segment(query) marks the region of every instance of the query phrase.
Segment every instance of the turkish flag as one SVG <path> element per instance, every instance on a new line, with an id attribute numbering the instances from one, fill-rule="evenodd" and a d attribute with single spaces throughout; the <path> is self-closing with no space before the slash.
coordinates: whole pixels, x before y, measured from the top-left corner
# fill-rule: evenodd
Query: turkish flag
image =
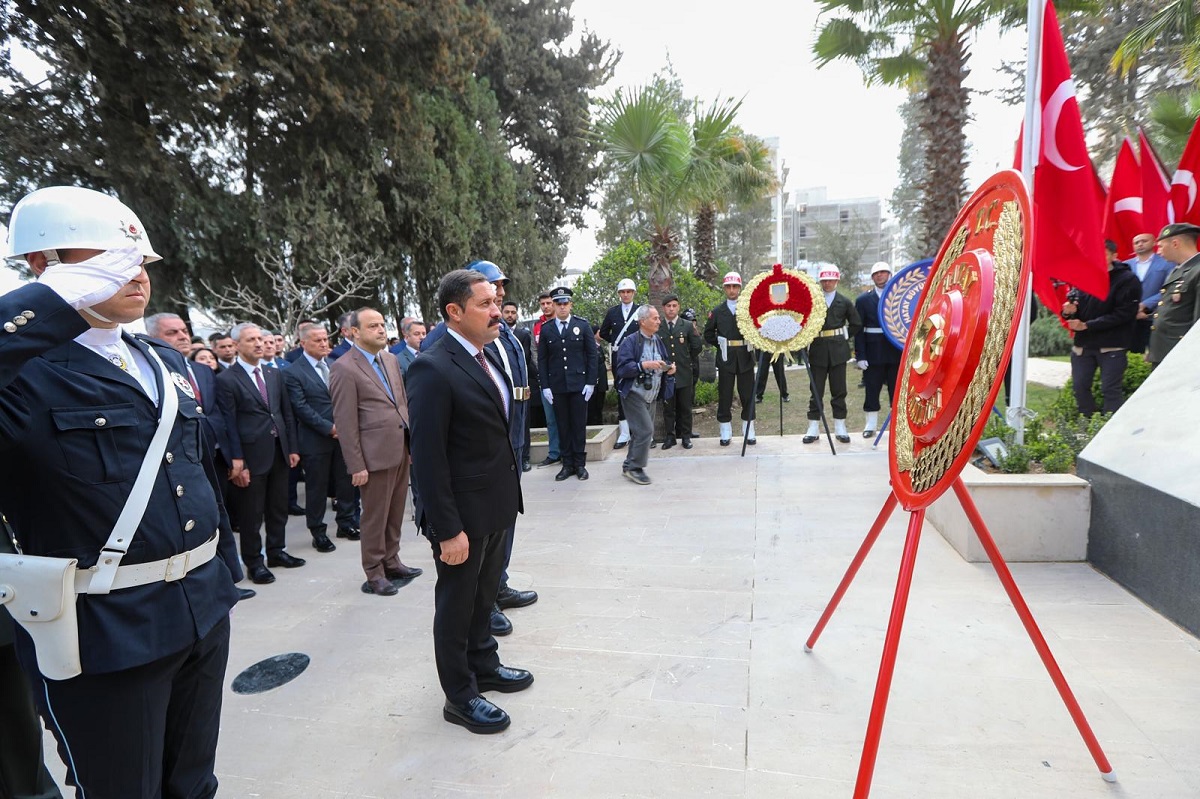
<path id="1" fill-rule="evenodd" d="M 1142 177 L 1143 215 L 1144 229 L 1138 232 L 1151 233 L 1156 236 L 1171 220 L 1172 215 L 1169 209 L 1171 194 L 1171 188 L 1168 173 L 1142 130 L 1139 126 L 1139 139 L 1140 162 Z"/>
<path id="2" fill-rule="evenodd" d="M 1174 221 L 1200 224 L 1200 203 L 1197 196 L 1197 174 L 1200 174 L 1200 120 L 1193 128 L 1171 183 L 1171 202 L 1174 212 Z M 1154 231 L 1156 235 L 1160 231 Z"/>
<path id="3" fill-rule="evenodd" d="M 1108 292 L 1108 268 L 1102 224 L 1106 194 L 1088 155 L 1076 93 L 1053 2 L 1046 3 L 1040 64 L 1041 142 L 1033 180 L 1034 232 L 1032 271 L 1033 288 L 1042 303 L 1057 314 L 1061 314 L 1063 284 L 1068 284 L 1096 297 L 1104 298 Z"/>
<path id="4" fill-rule="evenodd" d="M 1105 205 L 1104 222 L 1104 237 L 1117 243 L 1119 259 L 1128 259 L 1134 256 L 1132 244 L 1133 237 L 1145 231 L 1143 221 L 1143 173 L 1130 140 L 1125 137 L 1119 151 Z"/>

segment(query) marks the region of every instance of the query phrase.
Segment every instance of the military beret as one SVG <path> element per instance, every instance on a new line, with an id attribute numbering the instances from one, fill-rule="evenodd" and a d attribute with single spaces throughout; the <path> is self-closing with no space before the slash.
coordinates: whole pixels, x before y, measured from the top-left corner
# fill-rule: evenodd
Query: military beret
<path id="1" fill-rule="evenodd" d="M 1164 227 L 1158 237 L 1159 241 L 1179 235 L 1188 235 L 1194 237 L 1200 237 L 1200 226 L 1189 223 L 1173 223 Z"/>
<path id="2" fill-rule="evenodd" d="M 679 302 L 679 297 L 674 294 L 669 294 L 664 297 L 662 301 L 662 306 L 672 301 Z"/>

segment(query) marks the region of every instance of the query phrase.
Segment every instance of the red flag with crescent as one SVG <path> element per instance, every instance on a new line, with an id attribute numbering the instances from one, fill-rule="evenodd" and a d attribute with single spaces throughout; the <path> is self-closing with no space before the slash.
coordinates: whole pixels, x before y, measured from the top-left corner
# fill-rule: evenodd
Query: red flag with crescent
<path id="1" fill-rule="evenodd" d="M 1142 232 L 1156 235 L 1173 220 L 1169 211 L 1171 187 L 1167 171 L 1143 131 L 1139 126 L 1138 130 L 1140 162 L 1142 177 L 1143 216 L 1144 228 Z"/>
<path id="2" fill-rule="evenodd" d="M 1131 142 L 1125 137 L 1118 153 L 1105 207 L 1104 236 L 1117 244 L 1119 258 L 1124 259 L 1132 258 L 1134 254 L 1132 240 L 1136 235 L 1145 232 L 1143 218 L 1142 172 Z"/>
<path id="3" fill-rule="evenodd" d="M 1039 155 L 1034 172 L 1033 200 L 1035 221 L 1032 266 L 1034 291 L 1043 304 L 1060 314 L 1063 293 L 1055 289 L 1066 283 L 1099 298 L 1108 294 L 1108 271 L 1102 224 L 1106 193 L 1088 154 L 1075 88 L 1053 2 L 1048 1 L 1045 10 L 1040 66 L 1041 138 Z"/>
<path id="4" fill-rule="evenodd" d="M 1171 201 L 1174 211 L 1174 221 L 1200 224 L 1200 197 L 1198 197 L 1197 180 L 1200 173 L 1200 119 L 1193 128 L 1172 180 L 1171 189 Z"/>

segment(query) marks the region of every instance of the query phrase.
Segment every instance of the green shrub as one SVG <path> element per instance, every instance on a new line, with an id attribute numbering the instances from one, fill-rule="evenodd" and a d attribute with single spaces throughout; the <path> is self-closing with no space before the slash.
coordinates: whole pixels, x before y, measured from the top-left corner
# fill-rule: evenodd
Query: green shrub
<path id="1" fill-rule="evenodd" d="M 1029 352 L 1030 357 L 1042 357 L 1069 354 L 1071 350 L 1072 340 L 1067 331 L 1062 325 L 1057 317 L 1053 315 L 1044 315 L 1039 317 L 1030 325 Z"/>
<path id="2" fill-rule="evenodd" d="M 698 381 L 693 402 L 694 407 L 698 407 L 710 404 L 716 402 L 718 398 L 717 386 L 715 382 Z"/>
<path id="3" fill-rule="evenodd" d="M 1007 453 L 1001 460 L 1000 468 L 1003 473 L 1019 474 L 1028 472 L 1031 459 L 1027 446 L 1012 443 L 1007 443 Z"/>

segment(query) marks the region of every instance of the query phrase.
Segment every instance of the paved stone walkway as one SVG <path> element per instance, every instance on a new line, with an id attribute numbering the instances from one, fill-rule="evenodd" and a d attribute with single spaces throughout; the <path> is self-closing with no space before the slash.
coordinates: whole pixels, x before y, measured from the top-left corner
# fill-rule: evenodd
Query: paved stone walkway
<path id="1" fill-rule="evenodd" d="M 622 480 L 618 458 L 590 465 L 591 481 L 554 483 L 554 469 L 533 470 L 524 477 L 526 514 L 519 523 L 512 584 L 540 591 L 537 605 L 509 612 L 516 632 L 499 643 L 504 663 L 533 669 L 537 682 L 525 693 L 493 696 L 514 718 L 504 734 L 480 738 L 442 721 L 430 636 L 434 579 L 429 547 L 406 525 L 401 557 L 427 572 L 390 599 L 361 594 L 357 548 L 342 541 L 331 555 L 312 551 L 299 518 L 290 522 L 291 551 L 310 560 L 302 570 L 277 570 L 278 581 L 236 610 L 229 677 L 264 657 L 295 650 L 312 656 L 310 669 L 283 688 L 255 696 L 226 695 L 218 763 L 222 797 L 280 799 L 432 797 L 806 797 L 851 797 L 907 518 L 894 517 L 813 654 L 802 652 L 805 639 L 887 495 L 887 455 L 856 440 L 835 459 L 826 446 L 764 436 L 746 459 L 706 438 L 692 452 L 652 450 L 649 488 Z M 1116 786 L 1102 782 L 991 568 L 962 561 L 934 530 L 925 527 L 872 794 L 879 799 L 1035 799 L 1181 799 L 1200 796 L 1200 644 L 1085 564 L 1016 564 L 1013 571 L 1119 775 Z"/>

